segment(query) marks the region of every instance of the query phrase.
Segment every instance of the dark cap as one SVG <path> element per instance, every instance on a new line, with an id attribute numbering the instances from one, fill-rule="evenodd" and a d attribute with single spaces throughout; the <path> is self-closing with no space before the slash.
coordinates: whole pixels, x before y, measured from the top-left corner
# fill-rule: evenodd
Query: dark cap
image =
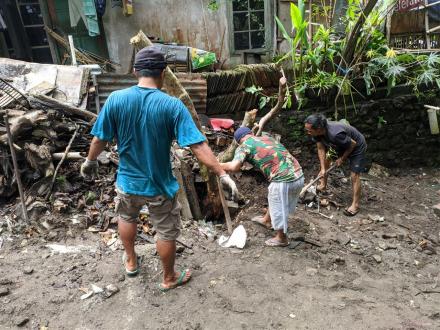
<path id="1" fill-rule="evenodd" d="M 237 129 L 234 134 L 234 138 L 237 143 L 239 143 L 242 138 L 249 134 L 252 134 L 252 131 L 247 127 L 241 127 Z"/>
<path id="2" fill-rule="evenodd" d="M 159 47 L 155 46 L 149 46 L 142 49 L 135 55 L 134 66 L 135 71 L 140 72 L 138 71 L 147 70 L 159 73 L 166 68 L 167 64 L 166 63 L 165 56 Z"/>

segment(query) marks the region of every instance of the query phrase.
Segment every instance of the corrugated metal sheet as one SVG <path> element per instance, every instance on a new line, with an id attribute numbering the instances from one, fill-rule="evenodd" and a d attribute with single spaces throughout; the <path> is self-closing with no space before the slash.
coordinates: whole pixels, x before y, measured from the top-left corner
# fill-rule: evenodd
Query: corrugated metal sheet
<path id="1" fill-rule="evenodd" d="M 184 88 L 185 88 L 193 102 L 197 112 L 202 113 L 206 113 L 207 93 L 207 85 L 206 81 L 200 74 L 190 73 L 177 73 L 176 75 Z M 135 76 L 130 74 L 121 74 L 105 73 L 97 76 L 97 80 L 100 104 L 101 108 L 110 94 L 114 91 L 127 88 L 137 84 L 137 80 Z M 96 109 L 94 104 L 92 102 L 92 108 Z"/>

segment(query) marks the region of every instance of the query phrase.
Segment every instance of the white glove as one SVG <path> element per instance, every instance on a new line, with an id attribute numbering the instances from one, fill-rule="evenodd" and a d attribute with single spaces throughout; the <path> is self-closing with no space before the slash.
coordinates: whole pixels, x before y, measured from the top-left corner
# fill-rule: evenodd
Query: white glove
<path id="1" fill-rule="evenodd" d="M 92 180 L 98 177 L 98 161 L 96 160 L 93 161 L 86 159 L 83 164 L 82 164 L 80 169 L 80 173 L 83 178 L 87 180 Z"/>
<path id="2" fill-rule="evenodd" d="M 225 174 L 220 176 L 220 181 L 223 187 L 231 191 L 232 199 L 232 200 L 236 200 L 236 196 L 237 198 L 239 194 L 236 184 L 231 178 L 228 174 Z"/>

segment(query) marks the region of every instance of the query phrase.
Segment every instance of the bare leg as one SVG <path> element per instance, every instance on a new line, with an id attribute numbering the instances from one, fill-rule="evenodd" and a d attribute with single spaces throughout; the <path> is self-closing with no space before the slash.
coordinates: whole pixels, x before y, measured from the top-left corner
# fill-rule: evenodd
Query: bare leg
<path id="1" fill-rule="evenodd" d="M 351 205 L 348 209 L 348 211 L 354 213 L 358 211 L 359 207 L 360 200 L 361 194 L 361 184 L 360 175 L 359 173 L 351 172 L 351 177 L 353 193 L 353 200 Z"/>
<path id="2" fill-rule="evenodd" d="M 263 218 L 263 221 L 265 225 L 269 228 L 271 228 L 272 224 L 271 226 L 271 216 L 270 218 L 269 208 L 266 212 L 266 213 Z"/>
<path id="3" fill-rule="evenodd" d="M 283 243 L 284 243 L 288 242 L 287 237 L 287 236 L 282 229 L 281 230 L 277 230 L 274 239 L 279 241 Z"/>
<path id="4" fill-rule="evenodd" d="M 118 221 L 118 225 L 119 235 L 124 247 L 127 258 L 126 264 L 126 268 L 131 271 L 134 271 L 137 267 L 137 261 L 134 246 L 136 236 L 137 232 L 137 224 L 135 223 L 128 222 L 119 217 Z"/>
<path id="5" fill-rule="evenodd" d="M 175 262 L 176 244 L 174 240 L 167 241 L 158 239 L 156 243 L 156 247 L 159 255 L 161 259 L 163 270 L 163 280 L 162 287 L 167 288 L 175 286 L 180 275 L 179 271 L 176 273 L 174 269 Z M 184 282 L 188 281 L 191 276 L 191 272 L 187 272 L 185 277 L 183 281 Z"/>

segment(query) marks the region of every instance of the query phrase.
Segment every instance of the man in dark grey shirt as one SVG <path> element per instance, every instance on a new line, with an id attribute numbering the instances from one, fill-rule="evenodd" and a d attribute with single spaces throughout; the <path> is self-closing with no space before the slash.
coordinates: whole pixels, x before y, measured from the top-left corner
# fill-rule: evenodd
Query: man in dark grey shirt
<path id="1" fill-rule="evenodd" d="M 305 129 L 308 135 L 312 136 L 313 141 L 317 143 L 318 155 L 320 162 L 320 175 L 324 175 L 317 189 L 322 191 L 326 189 L 327 181 L 326 170 L 330 167 L 330 162 L 326 156 L 327 151 L 331 148 L 337 153 L 338 157 L 335 162 L 337 166 L 340 166 L 348 159 L 350 163 L 351 176 L 353 191 L 353 200 L 351 205 L 343 211 L 346 216 L 353 216 L 357 214 L 359 210 L 359 205 L 361 193 L 361 188 L 360 173 L 365 172 L 365 154 L 367 146 L 364 136 L 354 127 L 338 122 L 329 121 L 321 114 L 315 114 L 308 117 L 305 121 Z"/>

